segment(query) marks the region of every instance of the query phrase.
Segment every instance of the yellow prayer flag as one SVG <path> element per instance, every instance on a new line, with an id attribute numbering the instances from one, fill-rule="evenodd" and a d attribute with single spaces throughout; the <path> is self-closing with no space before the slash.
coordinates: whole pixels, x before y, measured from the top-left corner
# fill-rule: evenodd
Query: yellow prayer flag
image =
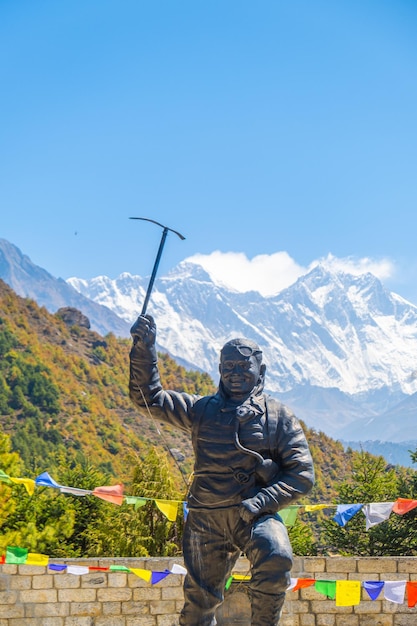
<path id="1" fill-rule="evenodd" d="M 49 561 L 49 557 L 45 555 L 41 554 L 33 553 L 28 553 L 26 561 L 25 560 L 25 565 L 47 566 Z"/>
<path id="2" fill-rule="evenodd" d="M 139 568 L 129 568 L 129 571 L 148 582 L 150 582 L 152 576 L 152 572 L 151 571 Z"/>
<path id="3" fill-rule="evenodd" d="M 26 490 L 30 496 L 32 496 L 35 490 L 35 481 L 31 479 L 25 478 L 18 478 L 10 477 L 11 481 L 17 484 L 23 484 L 26 489 Z"/>
<path id="4" fill-rule="evenodd" d="M 337 505 L 319 504 L 317 505 L 306 505 L 304 506 L 305 512 L 311 512 L 320 510 L 334 506 L 336 506 Z"/>
<path id="5" fill-rule="evenodd" d="M 173 522 L 176 520 L 178 511 L 178 501 L 156 500 L 155 499 L 155 503 L 160 511 L 166 516 L 168 520 Z"/>
<path id="6" fill-rule="evenodd" d="M 361 593 L 361 585 L 360 581 L 354 581 L 336 580 L 336 606 L 351 606 L 356 605 L 360 603 Z"/>
<path id="7" fill-rule="evenodd" d="M 233 579 L 235 580 L 239 580 L 243 581 L 247 580 L 251 580 L 251 576 L 247 574 L 233 574 Z"/>

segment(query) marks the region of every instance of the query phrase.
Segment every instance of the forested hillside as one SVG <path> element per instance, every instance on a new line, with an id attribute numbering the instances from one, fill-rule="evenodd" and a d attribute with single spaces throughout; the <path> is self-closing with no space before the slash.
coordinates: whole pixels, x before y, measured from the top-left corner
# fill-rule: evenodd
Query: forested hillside
<path id="1" fill-rule="evenodd" d="M 8 476 L 33 478 L 46 471 L 62 484 L 87 490 L 102 485 L 124 484 L 125 492 L 135 496 L 184 499 L 187 480 L 192 469 L 192 449 L 187 435 L 153 422 L 150 416 L 140 414 L 132 405 L 128 396 L 128 354 L 131 341 L 118 339 L 110 334 L 103 338 L 82 325 L 68 324 L 59 312 L 52 315 L 32 301 L 18 297 L 4 282 L 0 281 L 0 470 Z M 22 485 L 14 486 L 0 482 L 0 549 L 12 541 L 16 544 L 22 542 L 31 549 L 62 555 L 104 554 L 125 555 L 174 553 L 179 550 L 182 520 L 172 523 L 148 504 L 140 510 L 115 507 L 93 498 L 78 498 L 40 489 L 31 497 Z M 350 476 L 356 452 L 345 452 L 342 445 L 323 434 L 306 428 L 316 467 L 316 486 L 308 499 L 308 503 L 330 503 L 337 493 L 337 484 Z M 212 393 L 216 387 L 208 375 L 184 369 L 166 355 L 160 355 L 160 368 L 164 384 L 170 388 L 200 394 Z"/>

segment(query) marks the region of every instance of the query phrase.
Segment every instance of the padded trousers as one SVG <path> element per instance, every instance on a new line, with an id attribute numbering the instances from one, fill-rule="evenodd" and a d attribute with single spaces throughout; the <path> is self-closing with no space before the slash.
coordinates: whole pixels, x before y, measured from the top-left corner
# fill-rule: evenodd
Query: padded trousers
<path id="1" fill-rule="evenodd" d="M 217 607 L 223 602 L 225 585 L 239 556 L 243 552 L 248 558 L 251 568 L 252 626 L 274 626 L 278 624 L 285 597 L 285 591 L 290 583 L 290 572 L 292 565 L 292 550 L 285 526 L 278 515 L 265 515 L 258 518 L 251 524 L 245 522 L 239 517 L 238 506 L 224 509 L 189 510 L 184 530 L 183 547 L 184 560 L 187 571 L 184 583 L 185 603 L 179 620 L 180 626 L 213 626 L 217 624 L 215 614 Z"/>

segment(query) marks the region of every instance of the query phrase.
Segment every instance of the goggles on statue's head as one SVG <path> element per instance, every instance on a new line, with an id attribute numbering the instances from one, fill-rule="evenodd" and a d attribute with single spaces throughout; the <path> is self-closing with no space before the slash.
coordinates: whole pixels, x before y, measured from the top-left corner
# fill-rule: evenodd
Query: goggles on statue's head
<path id="1" fill-rule="evenodd" d="M 237 345 L 236 344 L 235 349 L 243 356 L 248 357 L 262 353 L 259 349 L 255 349 L 249 346 L 241 345 L 243 346 Z"/>
<path id="2" fill-rule="evenodd" d="M 262 361 L 262 352 L 259 348 L 255 343 L 252 346 L 245 343 L 239 343 L 239 340 L 232 340 L 224 345 L 221 352 L 221 358 L 224 359 L 226 354 L 231 352 L 236 351 L 242 356 L 248 358 L 254 355 L 258 361 Z"/>

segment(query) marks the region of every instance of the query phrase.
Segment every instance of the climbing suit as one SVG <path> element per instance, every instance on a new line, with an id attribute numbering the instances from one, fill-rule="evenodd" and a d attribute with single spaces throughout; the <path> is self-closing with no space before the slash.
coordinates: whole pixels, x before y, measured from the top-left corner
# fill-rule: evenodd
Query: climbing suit
<path id="1" fill-rule="evenodd" d="M 279 515 L 279 510 L 288 506 L 310 491 L 314 480 L 313 466 L 307 442 L 299 422 L 285 406 L 263 393 L 263 385 L 258 385 L 243 403 L 233 402 L 227 395 L 221 381 L 216 394 L 204 397 L 163 389 L 160 382 L 155 348 L 138 341 L 132 348 L 130 356 L 130 397 L 139 408 L 148 407 L 154 418 L 191 433 L 195 459 L 193 479 L 187 499 L 188 513 L 183 536 L 183 554 L 187 573 L 184 584 L 185 603 L 180 618 L 180 626 L 216 626 L 215 611 L 224 599 L 225 584 L 239 555 L 244 552 L 251 565 L 251 584 L 252 626 L 275 626 L 279 621 L 292 566 L 292 552 L 286 529 Z M 256 508 L 257 513 L 251 524 L 242 519 L 240 511 L 244 500 Z"/>

